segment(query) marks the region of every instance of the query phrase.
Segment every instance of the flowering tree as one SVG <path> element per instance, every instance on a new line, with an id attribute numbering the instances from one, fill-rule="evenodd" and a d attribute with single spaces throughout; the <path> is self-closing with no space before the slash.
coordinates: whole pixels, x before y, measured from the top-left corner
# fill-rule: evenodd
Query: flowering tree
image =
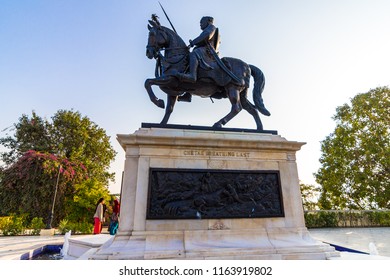
<path id="1" fill-rule="evenodd" d="M 72 162 L 64 158 L 60 158 L 52 154 L 39 152 L 33 150 L 29 150 L 19 158 L 17 162 L 3 171 L 2 184 L 0 196 L 1 211 L 4 212 L 21 214 L 28 213 L 31 217 L 47 217 L 50 212 L 53 205 L 54 195 L 57 187 L 57 192 L 55 204 L 55 215 L 57 222 L 66 215 L 66 197 L 73 193 L 73 185 L 82 182 L 88 178 L 87 174 L 87 170 L 83 164 L 79 162 Z"/>

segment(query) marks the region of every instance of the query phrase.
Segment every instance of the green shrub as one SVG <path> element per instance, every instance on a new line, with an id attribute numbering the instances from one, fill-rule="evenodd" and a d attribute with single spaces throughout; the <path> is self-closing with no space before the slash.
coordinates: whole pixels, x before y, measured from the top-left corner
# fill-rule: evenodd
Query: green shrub
<path id="1" fill-rule="evenodd" d="M 323 211 L 318 211 L 314 212 L 306 212 L 304 218 L 305 216 L 305 221 L 306 225 L 308 228 L 327 227 L 336 227 L 338 226 L 338 222 L 337 213 L 333 212 Z"/>
<path id="2" fill-rule="evenodd" d="M 72 232 L 74 232 L 76 234 L 88 234 L 92 233 L 93 229 L 93 225 L 87 222 L 81 222 L 77 223 L 72 223 L 72 228 L 73 228 Z"/>
<path id="3" fill-rule="evenodd" d="M 306 225 L 308 228 L 312 228 L 321 227 L 319 222 L 318 215 L 315 214 L 317 213 L 309 212 L 305 212 L 304 216 Z"/>
<path id="4" fill-rule="evenodd" d="M 66 232 L 71 231 L 73 235 L 74 234 L 88 234 L 92 233 L 93 229 L 93 225 L 91 223 L 85 222 L 70 222 L 66 219 L 65 219 L 61 221 L 58 229 L 61 234 L 65 234 Z"/>
<path id="5" fill-rule="evenodd" d="M 0 224 L 0 229 L 3 235 L 7 236 L 9 235 L 11 236 L 23 234 L 25 231 L 25 220 L 26 220 L 25 216 L 20 216 L 13 215 L 6 217 L 2 217 L 2 220 Z"/>
<path id="6" fill-rule="evenodd" d="M 60 221 L 58 228 L 59 232 L 64 235 L 67 232 L 71 230 L 70 224 L 68 220 L 66 219 L 64 219 Z"/>
<path id="7" fill-rule="evenodd" d="M 377 226 L 390 226 L 390 211 L 370 211 L 368 214 L 368 219 L 371 224 Z"/>
<path id="8" fill-rule="evenodd" d="M 367 215 L 369 222 L 371 225 L 376 226 L 380 225 L 380 212 L 374 211 L 370 211 Z"/>
<path id="9" fill-rule="evenodd" d="M 10 221 L 10 217 L 0 217 L 0 233 L 3 233 L 4 229 L 9 227 Z"/>
<path id="10" fill-rule="evenodd" d="M 39 235 L 41 231 L 41 229 L 45 228 L 45 225 L 43 221 L 43 218 L 34 217 L 31 222 L 30 225 L 30 227 L 32 230 L 31 234 L 34 235 Z"/>
<path id="11" fill-rule="evenodd" d="M 337 227 L 338 225 L 337 213 L 333 212 L 320 212 L 319 215 L 319 219 L 320 219 L 322 223 L 322 227 Z"/>
<path id="12" fill-rule="evenodd" d="M 350 211 L 333 211 L 321 210 L 319 211 L 306 211 L 304 215 L 306 225 L 308 228 L 329 227 L 367 227 L 386 226 L 390 226 L 390 211 L 382 211 L 378 210 L 374 211 L 360 211 L 356 210 Z"/>

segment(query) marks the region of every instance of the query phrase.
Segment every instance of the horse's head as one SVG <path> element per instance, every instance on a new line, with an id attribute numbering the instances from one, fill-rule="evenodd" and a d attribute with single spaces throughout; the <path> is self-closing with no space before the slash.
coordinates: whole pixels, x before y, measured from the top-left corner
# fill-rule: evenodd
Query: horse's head
<path id="1" fill-rule="evenodd" d="M 156 58 L 157 58 L 159 50 L 169 45 L 169 37 L 162 27 L 159 23 L 160 22 L 156 21 L 149 20 L 148 28 L 149 30 L 148 43 L 146 47 L 146 55 L 149 59 Z"/>

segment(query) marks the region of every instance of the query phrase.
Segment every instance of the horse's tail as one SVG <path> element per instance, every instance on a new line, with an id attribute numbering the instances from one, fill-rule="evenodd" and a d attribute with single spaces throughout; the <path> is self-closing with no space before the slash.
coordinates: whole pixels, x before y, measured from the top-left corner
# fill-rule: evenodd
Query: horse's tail
<path id="1" fill-rule="evenodd" d="M 254 81 L 253 96 L 253 100 L 257 109 L 264 115 L 269 116 L 271 115 L 269 111 L 265 108 L 262 97 L 262 93 L 264 89 L 265 83 L 265 77 L 263 73 L 260 69 L 253 65 L 249 65 L 251 72 L 252 77 L 253 75 Z"/>

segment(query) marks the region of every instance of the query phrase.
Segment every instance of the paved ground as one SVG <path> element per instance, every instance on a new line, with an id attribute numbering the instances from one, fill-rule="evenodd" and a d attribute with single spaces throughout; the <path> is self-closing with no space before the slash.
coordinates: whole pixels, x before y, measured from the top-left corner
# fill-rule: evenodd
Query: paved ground
<path id="1" fill-rule="evenodd" d="M 311 229 L 309 231 L 313 238 L 324 242 L 333 244 L 369 253 L 376 249 L 379 255 L 390 257 L 390 227 L 378 227 L 374 228 L 333 228 Z M 371 242 L 373 245 L 369 246 Z"/>
<path id="2" fill-rule="evenodd" d="M 23 254 L 29 253 L 37 249 L 46 245 L 59 244 L 63 244 L 64 240 L 64 236 L 4 236 L 0 236 L 0 260 L 20 259 Z"/>
<path id="3" fill-rule="evenodd" d="M 324 242 L 341 246 L 369 253 L 370 251 L 370 243 L 372 243 L 371 248 L 377 249 L 378 255 L 390 257 L 390 227 L 384 228 L 341 228 L 311 229 L 309 230 L 313 238 Z M 18 236 L 14 237 L 10 236 L 5 237 L 1 235 L 0 240 L 0 260 L 20 259 L 21 255 L 28 253 L 40 247 L 51 244 L 62 244 L 64 241 L 64 236 Z M 78 238 L 78 237 L 73 235 L 72 238 Z M 85 238 L 85 236 L 78 236 L 81 238 Z"/>

